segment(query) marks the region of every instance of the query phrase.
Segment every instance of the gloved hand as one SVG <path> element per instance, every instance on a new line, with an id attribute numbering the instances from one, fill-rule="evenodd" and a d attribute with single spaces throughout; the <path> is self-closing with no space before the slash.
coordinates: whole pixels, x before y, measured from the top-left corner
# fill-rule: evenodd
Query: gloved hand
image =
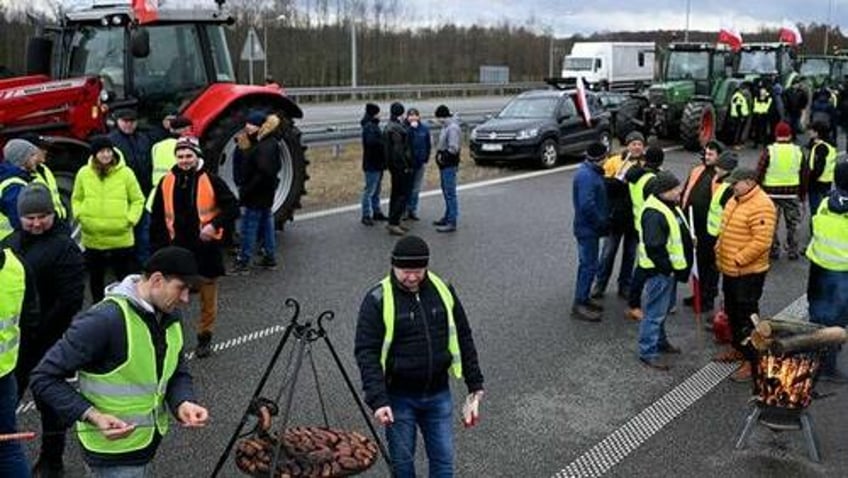
<path id="1" fill-rule="evenodd" d="M 480 391 L 474 392 L 467 395 L 463 408 L 463 419 L 462 419 L 464 427 L 471 428 L 479 423 L 479 405 L 484 393 L 481 389 Z"/>

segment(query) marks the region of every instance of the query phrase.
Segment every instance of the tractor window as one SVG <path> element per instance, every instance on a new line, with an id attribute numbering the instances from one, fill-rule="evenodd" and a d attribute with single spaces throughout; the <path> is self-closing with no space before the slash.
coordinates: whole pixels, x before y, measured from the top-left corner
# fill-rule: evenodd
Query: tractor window
<path id="1" fill-rule="evenodd" d="M 707 80 L 709 68 L 709 53 L 705 51 L 672 51 L 668 57 L 667 76 L 667 80 Z"/>
<path id="2" fill-rule="evenodd" d="M 235 82 L 235 75 L 233 71 L 232 64 L 226 41 L 224 30 L 222 26 L 216 25 L 207 27 L 207 32 L 209 39 L 216 78 L 216 82 Z"/>
<path id="3" fill-rule="evenodd" d="M 828 60 L 821 58 L 808 58 L 803 60 L 800 69 L 800 74 L 809 77 L 826 77 L 830 75 L 830 66 Z"/>
<path id="4" fill-rule="evenodd" d="M 738 68 L 738 72 L 744 74 L 752 73 L 759 74 L 777 73 L 777 51 L 768 51 L 750 50 L 748 51 L 743 51 L 740 58 L 740 63 Z"/>
<path id="5" fill-rule="evenodd" d="M 87 27 L 82 27 L 73 35 L 71 48 L 69 73 L 69 77 L 84 76 L 99 76 L 103 82 L 104 88 L 119 98 L 125 97 L 125 80 L 124 76 L 125 52 L 125 36 L 123 28 Z"/>
<path id="6" fill-rule="evenodd" d="M 162 25 L 162 26 L 147 27 L 150 39 L 150 54 L 145 58 L 133 58 L 135 91 L 139 97 L 162 95 L 178 95 L 204 88 L 208 84 L 203 60 L 204 56 L 200 46 L 197 29 L 194 25 Z"/>

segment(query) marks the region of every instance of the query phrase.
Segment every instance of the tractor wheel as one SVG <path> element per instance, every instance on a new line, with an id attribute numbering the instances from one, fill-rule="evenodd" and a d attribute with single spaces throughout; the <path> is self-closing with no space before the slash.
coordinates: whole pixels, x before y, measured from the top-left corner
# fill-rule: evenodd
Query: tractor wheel
<path id="1" fill-rule="evenodd" d="M 648 129 L 644 122 L 644 111 L 647 105 L 645 99 L 635 98 L 630 98 L 622 103 L 616 114 L 615 127 L 615 132 L 621 144 L 625 144 L 626 137 L 633 131 L 639 131 L 647 136 Z"/>
<path id="2" fill-rule="evenodd" d="M 308 163 L 304 155 L 306 148 L 301 142 L 301 131 L 280 111 L 269 111 L 280 116 L 281 124 L 275 135 L 279 142 L 282 167 L 278 175 L 279 183 L 272 207 L 278 229 L 282 229 L 285 222 L 292 219 L 295 210 L 301 207 L 301 196 L 306 194 L 305 184 L 308 179 L 306 170 Z M 203 137 L 202 142 L 205 146 L 210 169 L 224 179 L 234 193 L 238 195 L 238 188 L 235 183 L 234 166 L 234 157 L 237 147 L 236 138 L 243 128 L 248 114 L 252 109 L 267 110 L 267 105 L 254 102 L 242 102 L 225 111 L 207 130 Z"/>
<path id="3" fill-rule="evenodd" d="M 712 104 L 707 102 L 690 102 L 685 106 L 680 123 L 680 135 L 684 148 L 690 151 L 700 151 L 707 142 L 715 138 L 716 128 L 716 117 L 715 110 Z"/>

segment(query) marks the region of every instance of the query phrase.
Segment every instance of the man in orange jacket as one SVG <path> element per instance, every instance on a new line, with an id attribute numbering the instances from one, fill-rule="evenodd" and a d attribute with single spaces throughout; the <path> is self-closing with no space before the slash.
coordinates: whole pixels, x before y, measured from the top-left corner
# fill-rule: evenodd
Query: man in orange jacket
<path id="1" fill-rule="evenodd" d="M 743 346 L 742 341 L 750 335 L 753 325 L 750 319 L 751 315 L 759 312 L 759 300 L 762 294 L 766 274 L 770 265 L 769 253 L 771 248 L 776 221 L 776 209 L 770 198 L 757 184 L 758 172 L 748 168 L 738 168 L 728 177 L 734 191 L 734 197 L 728 201 L 723 214 L 716 247 L 717 266 L 722 275 L 722 287 L 726 309 L 732 332 L 732 349 L 718 355 L 717 360 L 728 362 L 742 360 L 742 365 L 730 378 L 735 381 L 746 381 L 751 379 L 756 353 L 750 344 Z"/>

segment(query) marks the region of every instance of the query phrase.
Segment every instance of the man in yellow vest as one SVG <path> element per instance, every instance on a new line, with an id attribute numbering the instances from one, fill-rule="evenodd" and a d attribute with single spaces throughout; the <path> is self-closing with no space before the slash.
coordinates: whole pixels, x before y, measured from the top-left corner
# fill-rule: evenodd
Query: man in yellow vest
<path id="1" fill-rule="evenodd" d="M 40 154 L 34 156 L 33 170 L 31 172 L 34 181 L 45 185 L 50 191 L 56 217 L 63 220 L 67 218 L 67 211 L 62 201 L 61 196 L 56 179 L 52 171 L 46 164 L 48 150 L 45 138 L 36 134 L 28 134 L 21 137 L 39 148 Z"/>
<path id="2" fill-rule="evenodd" d="M 9 249 L 0 249 L 0 435 L 17 433 L 16 412 L 18 398 L 16 377 L 14 372 L 18 361 L 19 344 L 23 335 L 34 337 L 38 330 L 39 312 L 35 282 L 24 262 Z M 21 441 L 0 441 L 0 477 L 30 477 L 30 471 Z"/>
<path id="3" fill-rule="evenodd" d="M 154 144 L 151 150 L 152 164 L 152 188 L 146 206 L 148 212 L 152 211 L 152 204 L 154 195 L 158 185 L 161 180 L 171 169 L 176 164 L 175 149 L 179 138 L 189 135 L 192 127 L 191 120 L 183 116 L 176 116 L 168 119 L 167 123 L 169 128 L 169 136 Z"/>
<path id="4" fill-rule="evenodd" d="M 468 392 L 463 412 L 466 427 L 475 425 L 479 418 L 478 408 L 483 392 L 483 376 L 478 365 L 477 354 L 469 325 L 463 308 L 452 286 L 428 270 L 429 249 L 425 241 L 415 235 L 407 235 L 396 243 L 392 253 L 392 270 L 381 282 L 370 289 L 362 303 L 356 327 L 355 356 L 360 370 L 366 402 L 374 411 L 374 418 L 384 426 L 395 476 L 399 478 L 415 477 L 415 447 L 417 428 L 421 431 L 427 450 L 430 476 L 449 477 L 454 475 L 453 408 L 448 378 L 464 379 Z"/>
<path id="5" fill-rule="evenodd" d="M 205 169 L 202 157 L 203 153 L 195 137 L 183 137 L 175 145 L 176 165 L 162 178 L 154 192 L 154 199 L 151 211 L 151 221 L 150 238 L 153 251 L 172 245 L 183 247 L 193 252 L 198 260 L 200 275 L 204 277 L 199 288 L 201 316 L 197 329 L 197 347 L 194 352 L 199 359 L 210 355 L 213 329 L 217 316 L 218 277 L 225 274 L 223 254 L 225 231 L 231 229 L 239 212 L 237 199 L 223 180 Z"/>
<path id="6" fill-rule="evenodd" d="M 806 251 L 806 255 L 810 262 L 807 295 L 811 322 L 829 326 L 845 327 L 848 323 L 848 162 L 842 160 L 835 166 L 834 179 L 834 188 L 822 202 L 812 219 L 813 233 L 811 241 Z M 848 383 L 848 375 L 837 367 L 837 356 L 840 348 L 828 351 L 823 361 L 820 376 L 822 380 L 840 383 Z"/>
<path id="7" fill-rule="evenodd" d="M 28 141 L 21 139 L 11 139 L 3 147 L 3 159 L 0 163 L 0 241 L 8 236 L 15 230 L 20 230 L 20 223 L 17 211 L 17 197 L 20 192 L 33 178 L 31 173 L 38 156 L 42 154 L 38 147 Z"/>
<path id="8" fill-rule="evenodd" d="M 807 168 L 801 148 L 792 142 L 792 131 L 790 125 L 784 122 L 780 122 L 775 129 L 776 142 L 764 150 L 760 158 L 757 169 L 759 176 L 759 182 L 765 192 L 772 200 L 777 209 L 778 221 L 782 212 L 786 225 L 786 248 L 789 260 L 797 260 L 799 256 L 799 246 L 797 238 L 798 229 L 801 219 L 801 203 L 804 199 L 805 194 L 803 183 Z M 778 229 L 776 226 L 771 251 L 771 259 L 778 259 L 780 255 L 780 241 L 778 235 Z"/>
<path id="9" fill-rule="evenodd" d="M 728 124 L 730 144 L 734 149 L 738 150 L 744 142 L 744 135 L 750 116 L 750 110 L 748 98 L 745 92 L 749 84 L 743 82 L 734 92 L 731 97 L 730 104 L 729 120 Z"/>
<path id="10" fill-rule="evenodd" d="M 715 256 L 715 245 L 716 239 L 719 235 L 723 213 L 727 204 L 733 196 L 733 190 L 732 185 L 729 181 L 729 177 L 738 165 L 738 158 L 735 153 L 728 151 L 720 156 L 716 164 L 716 172 L 715 179 L 718 184 L 711 198 L 707 219 L 707 234 L 712 238 L 710 242 L 713 248 L 712 255 L 712 267 L 716 269 Z M 716 286 L 717 288 L 718 277 L 716 277 Z M 699 259 L 699 268 L 702 267 Z M 702 274 L 702 282 L 705 281 Z"/>
<path id="11" fill-rule="evenodd" d="M 151 475 L 151 462 L 159 445 L 169 428 L 172 414 L 182 427 L 203 427 L 209 418 L 207 410 L 196 403 L 192 382 L 183 354 L 183 338 L 178 307 L 189 303 L 189 290 L 199 282 L 197 261 L 190 251 L 177 247 L 168 247 L 158 251 L 149 258 L 141 275 L 131 275 L 107 289 L 107 298 L 76 318 L 64 336 L 51 348 L 32 374 L 30 387 L 36 399 L 52 409 L 67 426 L 74 424 L 86 464 L 95 477 L 146 477 Z M 76 373 L 79 378 L 79 390 L 65 380 Z"/>
<path id="12" fill-rule="evenodd" d="M 769 144 L 768 132 L 773 100 L 768 88 L 764 85 L 759 88 L 758 94 L 753 98 L 752 117 L 752 137 L 755 149 Z"/>
<path id="13" fill-rule="evenodd" d="M 690 230 L 679 204 L 684 185 L 670 172 L 662 171 L 657 173 L 651 184 L 652 193 L 646 200 L 639 217 L 640 242 L 638 256 L 639 266 L 645 276 L 645 281 L 641 307 L 644 315 L 639 327 L 639 357 L 643 364 L 651 368 L 664 371 L 670 368 L 659 354 L 678 354 L 681 350 L 669 343 L 665 330 L 665 320 L 676 299 L 677 282 L 684 282 L 688 280 L 694 253 Z"/>
<path id="14" fill-rule="evenodd" d="M 830 129 L 827 124 L 820 122 L 815 122 L 811 125 L 810 132 L 809 156 L 808 160 L 809 176 L 808 184 L 810 213 L 811 217 L 818 211 L 818 207 L 822 200 L 830 191 L 833 183 L 835 166 L 837 157 L 837 151 L 830 139 Z"/>

